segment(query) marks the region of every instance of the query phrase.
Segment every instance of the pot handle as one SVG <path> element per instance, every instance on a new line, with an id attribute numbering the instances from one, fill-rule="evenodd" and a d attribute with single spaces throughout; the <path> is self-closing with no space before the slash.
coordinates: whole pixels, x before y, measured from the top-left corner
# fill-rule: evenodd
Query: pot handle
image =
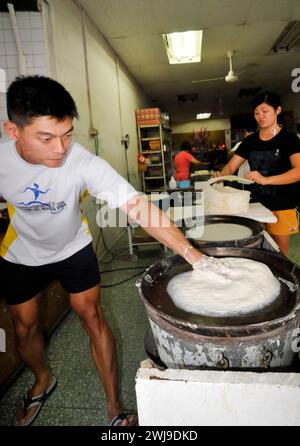
<path id="1" fill-rule="evenodd" d="M 228 369 L 229 367 L 229 361 L 227 357 L 226 357 L 222 351 L 220 352 L 219 352 L 216 359 L 217 359 L 215 366 L 220 369 Z"/>
<path id="2" fill-rule="evenodd" d="M 269 234 L 266 230 L 263 230 L 262 232 L 263 236 L 266 240 L 271 246 L 274 250 L 276 252 L 280 252 L 280 250 L 278 246 L 274 240 Z"/>
<path id="3" fill-rule="evenodd" d="M 135 281 L 135 285 L 139 290 L 141 287 L 142 278 L 140 277 Z"/>
<path id="4" fill-rule="evenodd" d="M 253 180 L 249 180 L 235 175 L 226 175 L 228 176 L 216 177 L 212 178 L 207 181 L 207 185 L 211 185 L 212 184 L 219 181 L 236 181 L 243 184 L 253 184 L 254 182 Z"/>

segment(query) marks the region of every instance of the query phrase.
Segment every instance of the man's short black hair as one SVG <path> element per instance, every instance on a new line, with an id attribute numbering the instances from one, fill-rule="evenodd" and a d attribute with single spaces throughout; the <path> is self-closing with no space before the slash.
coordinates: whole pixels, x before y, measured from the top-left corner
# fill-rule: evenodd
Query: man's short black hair
<path id="1" fill-rule="evenodd" d="M 35 75 L 31 76 L 21 76 L 16 78 L 10 85 L 7 92 L 7 112 L 9 120 L 13 122 L 19 127 L 23 127 L 30 124 L 34 118 L 45 116 L 50 116 L 60 121 L 67 117 L 74 118 L 78 118 L 78 114 L 75 102 L 69 93 L 61 84 L 54 80 L 44 76 Z"/>

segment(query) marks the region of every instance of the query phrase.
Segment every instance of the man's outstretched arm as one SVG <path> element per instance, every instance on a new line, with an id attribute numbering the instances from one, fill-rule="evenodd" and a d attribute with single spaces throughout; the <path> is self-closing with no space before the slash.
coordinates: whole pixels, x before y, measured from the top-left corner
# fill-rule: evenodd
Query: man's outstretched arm
<path id="1" fill-rule="evenodd" d="M 194 264 L 203 257 L 203 254 L 193 247 L 183 234 L 169 218 L 156 206 L 149 202 L 144 196 L 136 195 L 127 202 L 121 208 L 131 219 L 135 221 L 144 228 L 146 232 L 162 243 L 182 256 L 188 262 L 193 265 Z"/>

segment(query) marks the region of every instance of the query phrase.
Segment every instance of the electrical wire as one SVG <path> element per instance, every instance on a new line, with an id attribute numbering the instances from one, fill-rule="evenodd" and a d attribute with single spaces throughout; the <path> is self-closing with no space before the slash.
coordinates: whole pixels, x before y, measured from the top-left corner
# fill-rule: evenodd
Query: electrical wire
<path id="1" fill-rule="evenodd" d="M 141 266 L 129 267 L 119 268 L 108 270 L 100 271 L 101 274 L 113 272 L 120 271 L 130 270 L 141 269 L 145 269 L 150 265 L 144 265 L 146 266 Z"/>
<path id="2" fill-rule="evenodd" d="M 104 249 L 106 252 L 106 253 L 110 254 L 111 258 L 109 260 L 105 261 L 98 259 L 99 263 L 104 264 L 112 263 L 111 262 L 114 258 L 114 253 L 110 251 L 108 247 L 107 246 L 103 233 L 103 229 L 100 228 L 100 235 L 99 235 L 95 249 L 96 253 L 98 252 L 99 244 L 102 238 L 102 240 Z"/>
<path id="3" fill-rule="evenodd" d="M 100 241 L 102 240 L 103 246 L 106 253 L 110 255 L 110 259 L 105 261 L 106 260 L 100 260 L 98 257 L 98 262 L 101 264 L 105 265 L 110 263 L 118 256 L 128 251 L 128 247 L 125 247 L 119 248 L 112 252 L 108 247 L 105 240 L 103 232 L 103 229 L 100 229 L 100 235 L 99 235 L 95 249 L 96 254 L 98 251 Z"/>
<path id="4" fill-rule="evenodd" d="M 101 285 L 101 288 L 109 288 L 117 286 L 122 284 L 138 276 L 140 276 L 141 272 L 139 272 L 134 275 L 119 282 L 113 284 L 107 285 Z"/>
<path id="5" fill-rule="evenodd" d="M 101 264 L 105 265 L 110 263 L 119 256 L 124 253 L 128 251 L 128 249 L 127 247 L 121 248 L 119 248 L 113 252 L 110 251 L 107 247 L 105 243 L 104 237 L 100 235 L 100 240 L 102 237 L 103 243 L 104 248 L 106 252 L 107 253 L 111 255 L 110 259 L 106 261 L 98 259 L 98 262 Z M 99 242 L 99 238 L 98 241 L 95 251 L 96 250 L 97 253 L 97 250 Z"/>
<path id="6" fill-rule="evenodd" d="M 131 270 L 141 269 L 145 270 L 149 265 L 144 265 L 146 266 L 127 267 L 123 268 L 118 268 L 109 270 L 105 270 L 100 272 L 101 275 L 106 273 L 110 273 L 118 271 Z M 142 272 L 140 270 L 139 272 L 119 282 L 114 283 L 109 285 L 101 285 L 101 288 L 109 288 L 117 286 L 122 284 L 140 275 L 141 275 Z"/>

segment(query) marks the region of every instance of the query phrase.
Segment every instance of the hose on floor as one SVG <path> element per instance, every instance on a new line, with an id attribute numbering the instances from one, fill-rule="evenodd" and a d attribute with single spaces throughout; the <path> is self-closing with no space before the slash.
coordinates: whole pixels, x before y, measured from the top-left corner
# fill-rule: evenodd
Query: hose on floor
<path id="1" fill-rule="evenodd" d="M 144 270 L 150 265 L 146 265 L 144 266 L 128 267 L 122 268 L 118 268 L 109 270 L 101 271 L 101 274 L 110 273 L 118 271 L 133 270 L 140 269 Z M 140 270 L 139 272 L 121 281 L 108 285 L 102 285 L 101 283 L 101 288 L 109 288 L 117 286 L 129 281 L 134 278 L 142 274 Z"/>

